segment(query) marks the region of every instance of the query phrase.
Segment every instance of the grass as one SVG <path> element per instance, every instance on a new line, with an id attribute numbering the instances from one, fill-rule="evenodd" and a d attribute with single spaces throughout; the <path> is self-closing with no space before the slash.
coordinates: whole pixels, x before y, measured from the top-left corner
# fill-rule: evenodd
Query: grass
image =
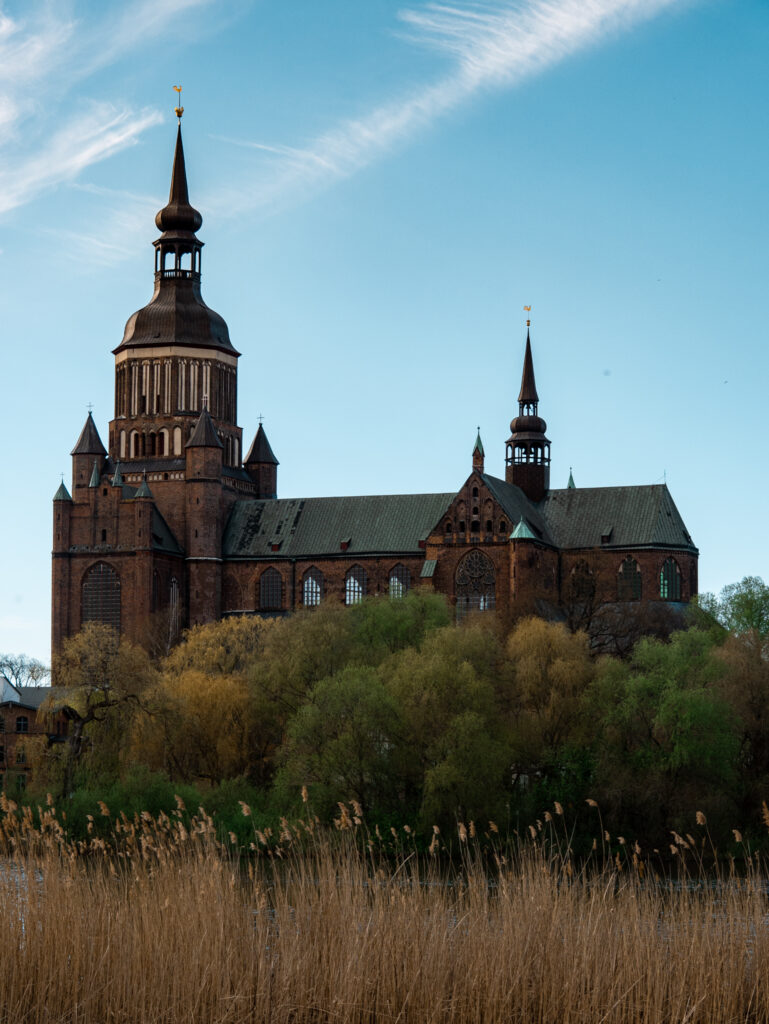
<path id="1" fill-rule="evenodd" d="M 466 828 L 453 866 L 403 845 L 396 857 L 381 855 L 378 840 L 345 809 L 333 829 L 321 829 L 316 822 L 283 823 L 280 836 L 255 835 L 253 852 L 218 842 L 211 818 L 184 812 L 112 822 L 106 839 L 98 828 L 112 819 L 103 805 L 87 842 L 70 843 L 54 807 L 23 811 L 5 801 L 0 836 L 7 858 L 0 874 L 0 1020 L 4 1022 L 172 1024 L 186 1022 L 269 1022 L 275 1024 L 378 1022 L 499 1022 L 585 1024 L 769 1021 L 769 931 L 761 865 L 748 858 L 746 873 L 707 871 L 689 840 L 675 836 L 676 860 L 689 859 L 691 874 L 681 885 L 655 878 L 654 868 L 627 843 L 619 856 L 575 870 L 566 839 L 559 840 L 550 814 L 531 840 L 509 849 L 482 847 L 473 827 Z"/>

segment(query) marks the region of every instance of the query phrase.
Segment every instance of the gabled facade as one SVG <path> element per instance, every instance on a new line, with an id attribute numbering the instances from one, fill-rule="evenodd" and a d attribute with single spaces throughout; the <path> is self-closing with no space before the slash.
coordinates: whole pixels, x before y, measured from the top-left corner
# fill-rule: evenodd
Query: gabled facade
<path id="1" fill-rule="evenodd" d="M 665 485 L 592 488 L 550 488 L 551 443 L 539 411 L 531 338 L 527 331 L 517 412 L 504 447 L 504 479 L 487 474 L 480 433 L 471 452 L 471 473 L 459 489 L 433 494 L 316 498 L 278 498 L 277 461 L 261 422 L 245 458 L 237 411 L 237 353 L 224 320 L 204 303 L 201 292 L 201 215 L 190 205 L 181 133 L 178 129 L 168 205 L 157 214 L 153 296 L 148 304 L 130 317 L 115 355 L 115 412 L 105 449 L 90 412 L 72 453 L 72 494 L 62 482 L 54 497 L 52 641 L 54 653 L 89 620 L 105 621 L 140 643 L 154 632 L 171 642 L 183 627 L 233 614 L 279 615 L 326 600 L 354 603 L 369 595 L 400 596 L 415 585 L 444 593 L 461 614 L 497 610 L 509 617 L 530 613 L 564 616 L 571 604 L 629 602 L 686 603 L 697 591 L 697 550 Z"/>

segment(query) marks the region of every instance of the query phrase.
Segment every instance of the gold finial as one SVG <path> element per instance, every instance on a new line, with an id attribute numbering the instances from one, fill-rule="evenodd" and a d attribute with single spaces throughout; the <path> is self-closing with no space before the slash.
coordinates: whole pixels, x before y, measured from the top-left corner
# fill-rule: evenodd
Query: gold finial
<path id="1" fill-rule="evenodd" d="M 523 307 L 524 311 L 528 312 L 530 313 L 532 308 L 531 305 L 528 305 Z M 526 325 L 527 323 L 527 327 L 530 327 L 530 318 L 527 318 Z"/>
<path id="2" fill-rule="evenodd" d="M 184 107 L 180 105 L 175 107 L 175 112 L 180 124 L 181 118 L 184 112 Z M 182 86 L 173 86 L 174 91 L 178 94 L 178 100 L 180 104 L 181 98 Z"/>

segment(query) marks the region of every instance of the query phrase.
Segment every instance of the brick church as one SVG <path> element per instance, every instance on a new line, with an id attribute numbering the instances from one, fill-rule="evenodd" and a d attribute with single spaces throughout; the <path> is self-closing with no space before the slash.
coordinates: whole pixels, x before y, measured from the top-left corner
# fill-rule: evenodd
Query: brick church
<path id="1" fill-rule="evenodd" d="M 420 585 L 444 594 L 461 614 L 496 609 L 509 618 L 530 612 L 564 618 L 571 604 L 686 603 L 697 591 L 697 551 L 666 485 L 590 488 L 550 487 L 550 443 L 539 410 L 530 337 L 527 332 L 518 407 L 505 448 L 505 478 L 487 474 L 480 435 L 473 447 L 471 473 L 459 488 L 442 493 L 313 498 L 278 498 L 277 461 L 261 423 L 244 456 L 237 406 L 238 353 L 223 318 L 204 303 L 201 293 L 201 214 L 190 205 L 181 132 L 178 127 L 169 202 L 156 216 L 154 292 L 149 303 L 130 317 L 115 355 L 115 407 L 106 450 L 90 412 L 73 449 L 71 494 L 63 482 L 53 499 L 52 651 L 90 620 L 108 623 L 141 643 L 155 623 L 173 639 L 184 627 L 238 614 L 279 615 L 329 599 L 353 605 L 368 595 L 399 596 Z"/>

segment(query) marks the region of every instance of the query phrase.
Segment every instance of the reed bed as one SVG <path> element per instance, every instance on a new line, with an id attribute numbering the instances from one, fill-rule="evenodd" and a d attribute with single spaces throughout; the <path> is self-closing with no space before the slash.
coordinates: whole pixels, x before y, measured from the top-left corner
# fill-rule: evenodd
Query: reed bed
<path id="1" fill-rule="evenodd" d="M 384 856 L 363 825 L 322 830 L 313 822 L 282 826 L 280 836 L 254 836 L 253 851 L 218 841 L 210 817 L 184 814 L 111 822 L 108 840 L 98 834 L 109 814 L 104 807 L 87 842 L 70 843 L 53 807 L 22 813 L 7 803 L 0 825 L 4 858 L 0 867 L 0 959 L 0 1022 L 175 1024 L 179 1022 L 269 1022 L 275 1024 L 386 1022 L 520 1022 L 524 1024 L 631 1024 L 769 1021 L 769 930 L 767 897 L 758 868 L 749 863 L 746 877 L 701 874 L 680 884 L 656 877 L 637 857 L 574 869 L 568 848 L 544 840 L 541 831 L 530 844 L 489 853 L 464 832 L 461 858 L 449 869 L 438 857 L 402 849 L 399 857 Z"/>

